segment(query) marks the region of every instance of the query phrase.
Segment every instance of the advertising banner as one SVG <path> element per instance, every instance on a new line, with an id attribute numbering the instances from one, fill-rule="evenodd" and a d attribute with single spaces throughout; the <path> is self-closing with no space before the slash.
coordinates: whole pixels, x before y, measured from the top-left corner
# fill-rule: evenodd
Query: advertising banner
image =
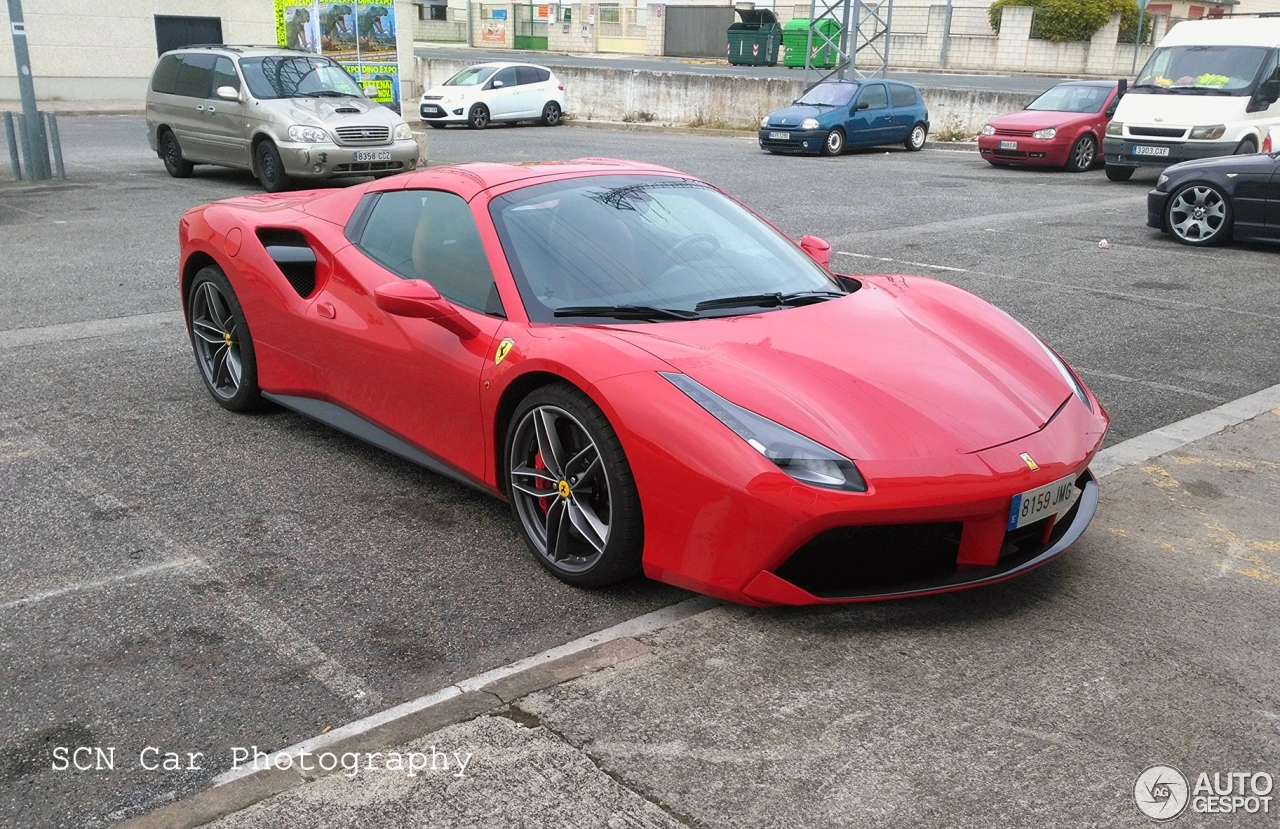
<path id="1" fill-rule="evenodd" d="M 326 0 L 274 0 L 277 42 L 281 47 L 323 54 L 339 62 L 365 87 L 373 85 L 379 93 L 373 100 L 400 110 L 400 90 L 394 0 L 348 0 L 341 2 Z"/>

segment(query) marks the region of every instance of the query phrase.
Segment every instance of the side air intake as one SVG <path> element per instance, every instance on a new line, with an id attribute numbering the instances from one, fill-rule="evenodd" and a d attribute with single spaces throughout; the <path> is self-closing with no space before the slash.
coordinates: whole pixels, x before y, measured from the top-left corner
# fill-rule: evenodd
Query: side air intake
<path id="1" fill-rule="evenodd" d="M 267 252 L 282 274 L 300 297 L 307 298 L 314 292 L 316 284 L 316 256 L 303 234 L 295 230 L 285 229 L 261 228 L 256 231 L 257 235 Z"/>

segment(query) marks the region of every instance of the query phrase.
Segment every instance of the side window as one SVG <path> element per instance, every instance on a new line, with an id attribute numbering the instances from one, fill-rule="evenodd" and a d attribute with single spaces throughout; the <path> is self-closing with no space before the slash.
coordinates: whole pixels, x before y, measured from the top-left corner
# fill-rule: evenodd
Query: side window
<path id="1" fill-rule="evenodd" d="M 538 77 L 539 73 L 536 68 L 528 66 L 517 67 L 517 76 L 519 85 L 533 84 L 539 82 L 540 78 Z"/>
<path id="2" fill-rule="evenodd" d="M 504 87 L 510 87 L 518 84 L 515 67 L 508 67 L 496 73 L 491 83 L 491 87 L 500 81 Z"/>
<path id="3" fill-rule="evenodd" d="M 174 55 L 165 55 L 159 62 L 153 75 L 151 89 L 155 92 L 159 93 L 174 94 L 176 89 L 178 75 L 181 63 L 178 57 Z"/>
<path id="4" fill-rule="evenodd" d="M 181 66 L 178 72 L 175 93 L 181 96 L 200 98 L 209 98 L 211 91 L 212 72 L 215 56 L 206 54 L 186 54 L 181 57 Z"/>
<path id="5" fill-rule="evenodd" d="M 466 202 L 455 194 L 429 190 L 409 190 L 384 193 L 373 207 L 358 243 L 364 253 L 404 279 L 425 279 L 443 296 L 456 304 L 481 312 L 494 313 L 495 282 L 473 216 Z"/>
<path id="6" fill-rule="evenodd" d="M 219 87 L 226 86 L 234 87 L 238 92 L 240 88 L 240 80 L 232 63 L 227 57 L 218 57 L 213 70 L 213 79 L 211 89 L 215 92 Z"/>
<path id="7" fill-rule="evenodd" d="M 892 101 L 894 107 L 910 107 L 916 105 L 917 101 L 916 91 L 912 88 L 907 86 L 894 84 L 890 86 Z"/>
<path id="8" fill-rule="evenodd" d="M 888 98 L 883 84 L 872 84 L 863 88 L 858 100 L 858 105 L 867 104 L 864 108 L 874 110 L 887 108 L 888 104 Z"/>
<path id="9" fill-rule="evenodd" d="M 550 71 L 542 68 L 535 69 L 537 82 L 546 82 L 550 80 Z"/>

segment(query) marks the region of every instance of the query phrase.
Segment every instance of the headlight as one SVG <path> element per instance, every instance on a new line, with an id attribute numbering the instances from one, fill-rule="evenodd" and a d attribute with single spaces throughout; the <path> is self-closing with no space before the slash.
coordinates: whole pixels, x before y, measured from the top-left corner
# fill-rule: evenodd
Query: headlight
<path id="1" fill-rule="evenodd" d="M 331 140 L 329 134 L 323 129 L 312 127 L 294 125 L 290 127 L 288 131 L 288 136 L 291 141 L 304 143 L 327 143 Z"/>
<path id="2" fill-rule="evenodd" d="M 1033 133 L 1033 138 L 1045 140 L 1053 139 L 1056 135 L 1056 128 L 1048 128 L 1044 129 L 1038 130 Z"/>
<path id="3" fill-rule="evenodd" d="M 413 138 L 413 134 L 410 126 L 406 123 L 401 123 L 395 127 L 393 134 L 393 140 L 408 140 Z"/>
<path id="4" fill-rule="evenodd" d="M 801 121 L 800 126 L 801 130 L 815 130 L 819 128 L 819 123 L 817 119 L 813 118 L 806 118 Z"/>
<path id="5" fill-rule="evenodd" d="M 1190 135 L 1190 139 L 1209 140 L 1213 140 L 1221 138 L 1225 132 L 1225 125 L 1214 125 L 1210 126 L 1199 126 L 1192 129 Z"/>
<path id="6" fill-rule="evenodd" d="M 763 128 L 768 126 L 769 116 L 767 115 L 761 118 L 760 127 Z"/>
<path id="7" fill-rule="evenodd" d="M 1111 136 L 1123 136 L 1123 122 L 1113 121 L 1109 122 L 1106 129 L 1106 135 Z"/>
<path id="8" fill-rule="evenodd" d="M 662 372 L 659 373 L 784 472 L 796 480 L 813 486 L 855 492 L 867 492 L 866 483 L 851 460 L 781 425 L 732 403 L 716 394 L 685 374 Z"/>
<path id="9" fill-rule="evenodd" d="M 1169 179 L 1168 175 L 1162 172 L 1157 179 L 1156 189 L 1160 189 Z"/>
<path id="10" fill-rule="evenodd" d="M 987 124 L 982 127 L 981 132 L 982 135 L 987 136 L 994 135 L 996 131 L 994 127 L 990 124 Z"/>

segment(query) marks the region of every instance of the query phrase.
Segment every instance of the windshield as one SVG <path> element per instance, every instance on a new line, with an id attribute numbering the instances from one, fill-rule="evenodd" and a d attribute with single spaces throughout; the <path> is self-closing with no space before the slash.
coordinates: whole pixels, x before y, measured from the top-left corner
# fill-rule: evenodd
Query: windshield
<path id="1" fill-rule="evenodd" d="M 754 313 L 762 307 L 781 307 L 792 294 L 842 294 L 848 291 L 779 233 L 720 192 L 702 183 L 675 178 L 635 176 L 599 176 L 527 187 L 493 199 L 489 208 L 531 320 L 546 322 L 572 317 L 611 316 L 622 318 L 640 308 L 665 310 L 651 319 Z M 699 309 L 709 301 L 767 294 L 778 302 L 735 303 L 733 308 Z M 555 313 L 560 308 L 595 310 L 624 307 L 616 313 Z"/>
<path id="2" fill-rule="evenodd" d="M 1074 113 L 1096 113 L 1101 111 L 1112 88 L 1092 85 L 1082 85 L 1062 84 L 1051 89 L 1044 93 L 1027 106 L 1026 110 L 1045 111 L 1054 111 Z"/>
<path id="3" fill-rule="evenodd" d="M 816 86 L 798 100 L 797 104 L 812 105 L 845 106 L 849 104 L 858 88 L 858 84 L 848 83 L 824 83 Z"/>
<path id="4" fill-rule="evenodd" d="M 476 86 L 484 84 L 491 75 L 497 70 L 493 67 L 479 66 L 473 66 L 460 71 L 446 81 L 443 86 Z"/>
<path id="5" fill-rule="evenodd" d="M 254 97 L 261 100 L 297 97 L 363 97 L 360 87 L 342 67 L 331 59 L 319 56 L 305 57 L 304 56 L 249 58 L 241 60 L 241 67 L 250 91 Z"/>
<path id="6" fill-rule="evenodd" d="M 1175 46 L 1157 48 L 1139 75 L 1134 87 L 1195 94 L 1221 93 L 1239 95 L 1251 92 L 1256 78 L 1269 50 L 1263 47 L 1245 46 Z"/>

